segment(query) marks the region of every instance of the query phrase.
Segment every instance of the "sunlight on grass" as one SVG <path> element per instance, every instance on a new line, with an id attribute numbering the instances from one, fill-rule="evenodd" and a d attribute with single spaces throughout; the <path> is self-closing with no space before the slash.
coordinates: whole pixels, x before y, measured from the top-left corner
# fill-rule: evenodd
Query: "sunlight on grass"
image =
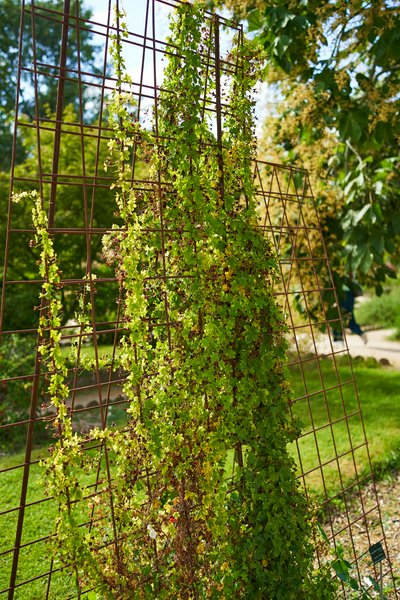
<path id="1" fill-rule="evenodd" d="M 363 426 L 359 412 L 356 393 L 348 360 L 340 361 L 336 369 L 333 362 L 327 359 L 312 359 L 301 369 L 297 366 L 290 369 L 290 378 L 294 396 L 298 398 L 293 407 L 294 414 L 303 424 L 303 436 L 298 442 L 301 455 L 301 467 L 304 472 L 311 471 L 306 477 L 306 483 L 320 496 L 324 494 L 324 483 L 329 495 L 340 491 L 339 466 L 345 486 L 349 484 L 358 476 L 368 471 L 368 458 L 364 440 Z M 358 386 L 372 461 L 377 471 L 400 464 L 400 412 L 398 408 L 400 400 L 400 372 L 380 367 L 369 367 L 363 362 L 356 366 L 355 374 Z M 50 569 L 52 553 L 47 541 L 34 541 L 52 534 L 54 521 L 58 510 L 55 502 L 45 496 L 44 469 L 36 463 L 31 466 L 27 501 L 31 504 L 26 510 L 22 542 L 27 545 L 21 549 L 18 577 L 19 582 L 44 574 Z M 0 457 L 0 468 L 17 467 L 2 474 L 2 510 L 12 509 L 19 505 L 24 458 L 24 453 L 14 454 Z M 18 514 L 16 509 L 0 517 L 0 553 L 13 547 Z M 49 598 L 54 600 L 74 594 L 74 583 L 68 574 L 60 571 L 52 576 Z M 43 577 L 17 589 L 15 596 L 17 600 L 27 600 L 45 597 L 47 578 Z M 7 588 L 11 566 L 12 552 L 2 555 L 0 566 L 0 588 Z M 48 451 L 44 449 L 35 451 L 33 460 L 45 457 Z M 93 483 L 95 476 L 93 472 L 90 476 L 83 475 L 85 484 Z M 233 451 L 227 463 L 227 476 L 231 474 Z M 102 355 L 112 352 L 111 346 L 101 348 Z M 321 462 L 325 464 L 322 469 L 314 470 Z M 295 445 L 290 451 L 297 457 Z M 344 455 L 336 460 L 335 455 Z M 61 566 L 55 561 L 55 568 Z"/>
<path id="2" fill-rule="evenodd" d="M 73 596 L 76 584 L 70 574 L 62 571 L 60 561 L 54 558 L 53 547 L 47 538 L 54 533 L 54 526 L 58 510 L 58 503 L 46 494 L 45 469 L 38 462 L 33 462 L 30 468 L 28 488 L 17 576 L 17 586 L 14 597 L 19 600 L 45 598 L 48 581 L 47 571 L 56 570 L 51 579 L 50 584 L 49 598 L 53 600 L 69 597 L 78 597 L 78 592 Z M 13 549 L 18 516 L 18 511 L 14 509 L 19 506 L 24 462 L 24 453 L 18 453 L 1 459 L 0 468 L 9 468 L 10 470 L 1 474 L 2 482 L 2 511 L 12 510 L 0 516 L 0 553 L 6 552 L 0 559 L 0 589 L 8 588 L 11 570 L 13 553 L 8 550 Z M 98 449 L 87 449 L 94 459 L 95 466 L 89 474 L 79 469 L 74 469 L 82 487 L 89 486 L 88 492 L 98 489 L 101 494 L 105 484 L 96 485 L 96 480 L 106 480 L 104 457 L 98 462 L 99 453 Z M 75 503 L 72 509 L 76 522 L 84 524 L 90 519 L 88 504 Z M 37 450 L 32 456 L 33 461 L 46 457 L 47 451 Z M 18 588 L 18 584 L 35 578 L 35 580 Z"/>
<path id="3" fill-rule="evenodd" d="M 54 521 L 57 511 L 55 503 L 48 499 L 45 494 L 45 483 L 43 479 L 43 468 L 37 463 L 30 466 L 30 470 L 26 512 L 24 522 L 22 540 L 17 578 L 17 584 L 32 578 L 39 576 L 49 570 L 51 565 L 51 552 L 47 541 L 35 541 L 52 534 Z M 1 475 L 2 483 L 2 510 L 12 509 L 19 506 L 20 498 L 24 456 L 23 452 L 7 457 L 2 457 L 0 464 L 1 468 L 17 467 Z M 0 552 L 13 548 L 18 515 L 18 511 L 14 510 L 0 517 Z M 42 598 L 46 595 L 47 578 L 42 578 L 16 589 L 15 598 L 19 600 Z M 71 585 L 70 578 L 62 573 L 56 573 L 52 582 L 49 598 L 56 599 L 67 596 L 70 591 Z M 0 564 L 0 589 L 8 588 L 12 561 L 12 551 L 2 556 Z M 33 461 L 43 455 L 43 451 L 36 451 L 33 456 Z M 52 568 L 60 567 L 56 560 Z"/>
<path id="4" fill-rule="evenodd" d="M 323 479 L 329 493 L 336 493 L 341 487 L 338 471 L 340 467 L 344 485 L 348 485 L 357 477 L 367 473 L 369 468 L 367 449 L 364 443 L 364 422 L 369 449 L 374 471 L 380 471 L 400 461 L 400 413 L 397 408 L 400 401 L 400 372 L 389 369 L 367 367 L 364 363 L 356 367 L 355 374 L 361 405 L 363 421 L 359 412 L 357 396 L 349 363 L 339 363 L 337 372 L 332 361 L 326 360 L 312 361 L 300 372 L 299 367 L 291 368 L 290 377 L 295 397 L 301 398 L 293 405 L 293 413 L 303 425 L 303 437 L 298 441 L 303 472 L 310 471 L 322 463 L 324 468 L 312 472 L 306 477 L 307 485 L 314 488 L 319 495 L 323 492 Z M 293 454 L 297 456 L 296 448 L 292 448 Z"/>
<path id="5" fill-rule="evenodd" d="M 98 346 L 98 355 L 99 359 L 106 357 L 113 357 L 113 349 L 114 347 L 112 343 L 108 345 L 104 345 Z M 95 349 L 93 345 L 89 345 L 83 344 L 81 350 L 81 354 L 85 356 L 90 360 L 95 360 Z M 71 347 L 67 345 L 63 345 L 61 349 L 64 358 L 69 358 L 71 351 Z M 116 354 L 118 354 L 118 350 L 117 348 Z"/>

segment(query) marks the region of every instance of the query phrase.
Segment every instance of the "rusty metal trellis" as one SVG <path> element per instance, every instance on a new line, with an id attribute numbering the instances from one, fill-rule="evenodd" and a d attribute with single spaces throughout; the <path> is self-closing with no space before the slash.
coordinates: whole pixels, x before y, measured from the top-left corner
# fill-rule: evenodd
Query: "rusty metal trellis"
<path id="1" fill-rule="evenodd" d="M 61 265 L 64 301 L 73 308 L 77 292 L 87 288 L 86 274 L 96 275 L 96 296 L 91 285 L 87 290 L 92 306 L 90 336 L 70 321 L 62 327 L 64 341 L 78 340 L 79 351 L 84 352 L 88 340 L 93 348 L 93 373 L 82 378 L 72 366 L 69 375 L 71 395 L 68 401 L 75 429 L 80 432 L 116 421 L 123 425 L 126 401 L 120 390 L 125 376 L 113 368 L 118 342 L 123 334 L 120 288 L 113 274 L 101 264 L 101 238 L 113 225 L 112 175 L 102 168 L 113 132 L 106 118 L 107 95 L 116 87 L 109 56 L 110 36 L 118 30 L 112 23 L 112 2 L 107 3 L 104 23 L 82 18 L 78 1 L 65 0 L 63 12 L 36 5 L 34 1 L 22 3 L 17 95 L 11 186 L 12 193 L 34 188 L 48 200 L 50 233 L 65 259 Z M 365 484 L 372 479 L 366 435 L 347 346 L 333 347 L 330 330 L 343 328 L 339 313 L 333 319 L 325 313 L 326 294 L 335 294 L 327 256 L 307 174 L 298 169 L 256 161 L 254 171 L 262 229 L 273 241 L 279 256 L 282 277 L 274 292 L 288 318 L 289 370 L 302 388 L 290 407 L 295 417 L 306 408 L 308 419 L 296 450 L 300 481 L 311 502 L 315 485 L 323 491 L 318 500 L 324 509 L 326 533 L 333 547 L 344 546 L 358 582 L 363 582 L 366 574 L 378 576 L 367 556 L 370 545 L 381 541 L 389 558 L 376 489 L 366 497 Z M 42 280 L 34 274 L 36 254 L 27 252 L 28 264 L 20 265 L 21 248 L 28 248 L 33 232 L 29 213 L 11 203 L 10 195 L 4 250 L 4 268 L 1 295 L 0 348 L 12 352 L 15 345 L 32 346 L 34 359 L 23 364 L 20 370 L 0 380 L 0 394 L 18 393 L 20 410 L 16 415 L 1 414 L 0 439 L 24 441 L 15 453 L 0 458 L 0 491 L 12 485 L 16 495 L 0 499 L 0 597 L 14 598 L 71 598 L 71 584 L 57 560 L 49 556 L 48 545 L 57 508 L 38 481 L 41 475 L 40 458 L 46 455 L 53 416 L 45 392 L 46 372 L 42 369 L 37 346 L 37 306 Z M 137 103 L 137 117 L 145 124 L 150 112 L 157 106 L 162 80 L 161 58 L 173 50 L 166 39 L 165 19 L 179 1 L 147 0 L 142 22 L 128 20 L 129 36 L 122 40 L 128 63 L 133 65 L 133 88 Z M 219 72 L 223 76 L 236 67 L 223 58 L 232 33 L 242 34 L 241 26 L 213 16 L 210 21 L 225 27 L 215 27 L 215 50 L 204 57 L 205 68 L 214 68 L 218 74 L 216 100 L 202 111 L 213 116 L 219 141 L 224 109 L 220 94 Z M 43 22 L 51 23 L 60 36 L 60 57 L 57 66 L 37 58 Z M 28 139 L 34 168 L 24 173 L 16 162 L 17 142 Z M 82 35 L 89 35 L 99 49 L 96 69 L 83 64 Z M 57 101 L 54 112 L 43 110 L 41 94 L 51 82 L 57 82 Z M 32 94 L 36 113 L 23 116 L 21 109 L 22 92 Z M 20 310 L 16 301 L 22 297 L 24 309 L 34 316 L 20 328 L 13 317 Z M 96 471 L 89 485 L 95 493 L 101 477 L 107 477 L 112 487 L 111 471 Z M 147 188 L 146 172 L 137 171 L 132 184 L 138 190 Z M 395 583 L 389 559 L 382 564 L 385 584 Z M 99 357 L 105 343 L 110 354 L 109 367 L 99 369 Z M 322 358 L 318 339 L 324 326 L 330 340 Z M 328 434 L 331 444 L 331 454 L 322 456 L 319 439 Z M 68 112 L 65 100 L 67 88 L 74 90 L 75 112 Z M 81 253 L 81 264 L 70 264 L 67 250 L 70 246 Z M 346 517 L 344 525 L 336 526 L 335 515 L 339 501 Z M 69 147 L 79 152 L 72 171 L 68 159 Z M 306 316 L 300 321 L 293 304 L 303 304 Z M 361 523 L 364 531 L 361 553 L 356 543 Z M 96 119 L 87 120 L 88 106 L 94 107 Z M 361 458 L 369 464 L 368 472 L 359 468 Z M 344 475 L 343 466 L 352 470 L 351 482 Z M 71 38 L 74 42 L 75 56 L 70 55 Z"/>

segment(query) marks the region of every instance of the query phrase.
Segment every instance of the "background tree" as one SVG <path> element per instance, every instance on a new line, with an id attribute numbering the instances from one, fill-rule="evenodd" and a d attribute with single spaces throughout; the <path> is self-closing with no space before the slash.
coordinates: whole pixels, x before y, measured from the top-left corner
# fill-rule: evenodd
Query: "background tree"
<path id="1" fill-rule="evenodd" d="M 0 21 L 2 25 L 0 32 L 0 142 L 2 150 L 0 158 L 0 170 L 7 171 L 11 165 L 12 128 L 15 106 L 18 69 L 19 34 L 20 26 L 21 4 L 19 0 L 0 0 Z M 59 64 L 62 21 L 56 14 L 53 20 L 35 17 L 36 58 L 37 62 L 53 65 Z M 20 113 L 35 117 L 35 104 L 33 90 L 33 73 L 26 70 L 21 73 Z M 79 39 L 82 68 L 97 73 L 96 58 L 96 49 L 90 31 L 82 30 Z M 57 91 L 58 78 L 42 77 L 40 84 L 40 99 L 39 114 L 43 117 L 46 106 L 55 111 Z M 32 20 L 29 13 L 25 13 L 23 28 L 22 66 L 31 69 L 33 65 Z M 76 28 L 71 26 L 69 30 L 67 67 L 76 68 L 77 54 Z M 64 104 L 72 104 L 77 107 L 78 97 L 75 85 L 67 81 L 65 85 Z M 63 0 L 46 0 L 35 3 L 36 11 L 39 16 L 41 6 L 57 11 L 63 12 Z M 91 10 L 80 7 L 80 14 L 83 19 L 90 19 Z M 20 162 L 24 157 L 21 144 L 19 144 L 17 158 Z M 75 2 L 71 2 L 71 14 L 75 14 Z M 52 69 L 47 69 L 50 74 Z"/>
<path id="2" fill-rule="evenodd" d="M 10 286 L 6 296 L 5 321 L 7 328 L 16 329 L 36 327 L 38 315 L 34 308 L 39 302 L 39 286 L 22 284 Z M 69 185 L 59 185 L 57 189 L 57 207 L 54 226 L 62 228 L 81 228 L 84 232 L 85 222 L 84 215 L 85 193 L 79 180 L 75 186 L 71 183 L 75 180 L 69 179 Z M 59 158 L 59 170 L 66 178 L 82 174 L 82 152 L 80 136 L 70 134 L 76 130 L 77 117 L 73 106 L 69 104 L 64 111 L 63 118 L 69 125 L 63 125 Z M 84 277 L 87 271 L 87 254 L 86 237 L 83 233 L 78 235 L 58 235 L 55 244 L 64 278 L 77 279 Z M 25 243 L 21 244 L 21 235 L 15 237 L 11 236 L 7 279 L 27 281 L 38 278 L 38 268 L 39 250 L 31 243 L 32 233 L 26 233 Z M 89 216 L 93 205 L 93 226 L 100 228 L 108 226 L 110 222 L 115 221 L 112 194 L 108 188 L 86 186 L 86 201 Z M 23 163 L 15 167 L 16 175 L 35 179 L 38 164 L 36 133 L 35 128 L 25 127 L 23 131 L 23 147 L 27 157 Z M 103 165 L 107 157 L 107 147 L 103 145 L 97 158 L 97 140 L 93 129 L 93 136 L 85 137 L 85 167 L 87 175 L 94 176 L 97 159 L 98 163 L 97 175 L 101 177 L 106 175 Z M 47 116 L 51 123 L 41 133 L 41 157 L 42 167 L 45 172 L 50 172 L 52 167 L 54 139 L 54 113 L 48 111 Z M 14 228 L 32 229 L 31 211 L 33 202 L 28 196 L 12 206 L 12 222 Z M 99 276 L 113 277 L 113 271 L 105 266 L 101 260 L 102 248 L 101 235 L 92 235 L 91 249 L 92 272 Z M 109 294 L 115 295 L 115 289 L 109 289 L 108 293 L 99 286 L 99 292 L 96 298 L 96 307 L 106 320 L 112 310 L 116 309 L 115 300 L 110 300 Z M 74 287 L 63 290 L 64 322 L 75 315 L 79 295 Z M 21 183 L 17 181 L 14 187 L 14 193 L 33 190 L 32 183 Z M 44 186 L 44 204 L 49 202 L 50 186 Z M 15 308 L 17 304 L 20 308 L 16 314 Z"/>
<path id="3" fill-rule="evenodd" d="M 37 110 L 40 117 L 54 119 L 57 99 L 58 77 L 51 76 L 59 71 L 50 65 L 58 65 L 60 61 L 61 30 L 62 26 L 61 16 L 51 12 L 52 19 L 41 18 L 40 7 L 63 12 L 63 0 L 45 0 L 35 3 L 35 49 L 37 62 L 49 67 L 41 66 L 40 71 L 49 73 L 38 77 L 39 102 L 36 108 L 34 91 L 33 60 L 32 19 L 29 11 L 25 11 L 22 33 L 22 47 L 21 66 L 27 68 L 21 71 L 21 91 L 19 101 L 19 120 L 34 124 Z M 3 268 L 9 185 L 9 171 L 11 164 L 14 113 L 18 71 L 19 35 L 21 12 L 20 0 L 0 0 L 0 80 L 0 145 L 2 149 L 0 159 L 0 276 Z M 32 309 L 38 302 L 39 287 L 31 285 L 13 286 L 7 296 L 4 329 L 15 329 L 35 327 L 37 315 Z M 17 133 L 16 174 L 37 178 L 37 152 L 34 128 L 20 126 Z M 71 186 L 57 189 L 57 201 L 60 206 L 57 216 L 60 226 L 83 226 L 83 205 L 82 192 Z M 20 280 L 37 279 L 36 252 L 29 244 L 29 233 L 25 245 L 16 251 L 11 247 L 8 278 Z M 86 249 L 83 236 L 75 236 L 65 241 L 64 247 L 59 249 L 65 268 L 65 276 L 80 277 Z M 82 173 L 80 140 L 78 136 L 62 134 L 59 171 L 65 174 Z M 100 72 L 96 63 L 98 48 L 89 29 L 81 29 L 79 43 L 81 68 L 89 72 Z M 79 95 L 73 74 L 65 82 L 63 105 L 65 121 L 76 122 L 79 109 Z M 68 32 L 67 69 L 76 69 L 78 62 L 78 46 L 75 21 L 71 20 Z M 54 134 L 49 123 L 47 131 L 42 132 L 42 167 L 51 172 Z M 96 101 L 84 94 L 83 99 L 85 120 L 86 124 L 97 123 L 98 114 Z M 101 189 L 96 191 L 96 206 L 95 223 L 100 227 L 110 220 L 101 218 L 103 209 L 107 210 L 106 194 Z M 12 226 L 30 228 L 29 218 L 31 207 L 14 208 Z M 85 147 L 87 168 L 92 173 L 94 168 L 96 149 L 94 137 Z M 72 316 L 76 297 L 69 295 L 64 296 L 65 318 Z M 90 19 L 91 11 L 80 5 L 80 16 L 84 19 Z M 98 239 L 99 244 L 94 243 L 93 254 L 94 258 L 101 244 Z M 71 1 L 71 14 L 76 14 L 76 3 Z M 106 154 L 103 150 L 99 163 L 101 168 Z M 19 305 L 18 315 L 12 306 Z M 92 197 L 92 190 L 88 188 L 88 196 Z M 64 132 L 72 128 L 64 125 Z"/>
<path id="4" fill-rule="evenodd" d="M 386 276 L 394 276 L 389 262 L 396 264 L 399 257 L 400 213 L 399 209 L 400 163 L 399 153 L 400 4 L 396 0 L 362 0 L 326 2 L 322 0 L 274 0 L 267 2 L 248 0 L 229 0 L 225 3 L 238 16 L 246 18 L 250 29 L 264 46 L 267 54 L 266 80 L 273 86 L 277 100 L 272 113 L 267 119 L 262 147 L 270 157 L 304 166 L 311 170 L 315 194 L 339 291 L 355 277 L 363 284 L 374 286 L 379 295 Z"/>

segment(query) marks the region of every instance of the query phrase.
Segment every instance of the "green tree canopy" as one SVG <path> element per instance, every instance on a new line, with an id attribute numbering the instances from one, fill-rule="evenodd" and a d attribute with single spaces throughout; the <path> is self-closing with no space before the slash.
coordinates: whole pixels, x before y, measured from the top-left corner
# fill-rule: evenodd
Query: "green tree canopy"
<path id="1" fill-rule="evenodd" d="M 112 197 L 109 189 L 101 187 L 94 189 L 86 185 L 86 197 L 80 180 L 75 184 L 59 185 L 57 190 L 55 226 L 63 228 L 85 228 L 84 207 L 86 200 L 89 214 L 93 203 L 93 226 L 103 228 L 113 221 L 114 209 L 110 199 Z M 36 280 L 38 276 L 37 261 L 39 257 L 39 251 L 30 241 L 33 236 L 29 231 L 32 227 L 31 213 L 32 203 L 29 198 L 23 198 L 19 203 L 12 206 L 12 225 L 14 229 L 27 229 L 27 234 L 11 235 L 7 279 L 22 281 Z M 37 311 L 33 311 L 34 306 L 38 304 L 38 286 L 20 283 L 10 286 L 6 296 L 5 327 L 14 329 L 35 327 L 38 317 Z M 59 170 L 67 180 L 69 174 L 74 176 L 82 174 L 81 141 L 79 136 L 72 135 L 77 118 L 73 106 L 69 104 L 64 111 L 63 118 L 70 125 L 64 125 L 61 137 L 59 164 Z M 86 274 L 87 248 L 85 234 L 58 236 L 56 246 L 60 259 L 64 278 L 81 278 Z M 23 128 L 23 147 L 27 157 L 23 163 L 16 166 L 15 175 L 35 179 L 37 169 L 37 145 L 35 128 Z M 98 157 L 97 141 L 95 135 L 85 137 L 85 158 L 86 172 L 91 176 L 95 171 L 95 166 L 98 159 L 98 176 L 104 176 L 103 164 L 107 156 L 107 148 L 103 146 Z M 54 125 L 41 132 L 42 146 L 41 156 L 42 168 L 49 173 L 51 169 L 54 141 Z M 112 271 L 104 267 L 99 259 L 102 252 L 101 235 L 92 235 L 91 258 L 95 263 L 91 270 L 100 277 L 112 275 Z M 73 317 L 77 304 L 77 295 L 71 290 L 63 290 L 64 320 Z M 97 298 L 101 313 L 114 310 L 116 303 L 110 301 L 106 291 Z M 35 186 L 31 183 L 17 181 L 14 187 L 14 193 L 32 190 Z M 7 177 L 0 178 L 0 193 L 4 201 L 0 204 L 3 215 L 6 211 L 7 189 L 2 195 L 2 187 Z M 50 186 L 44 186 L 44 199 L 47 207 L 49 199 Z M 5 243 L 4 237 L 5 231 L 0 228 L 0 243 L 3 248 Z M 55 115 L 48 110 L 47 116 L 54 121 Z M 14 309 L 15 304 L 21 307 L 17 314 Z"/>
<path id="2" fill-rule="evenodd" d="M 12 125 L 15 109 L 18 69 L 19 39 L 21 12 L 21 2 L 17 0 L 0 0 L 0 65 L 0 143 L 2 150 L 0 158 L 0 170 L 8 170 L 11 160 L 12 134 Z M 40 2 L 35 2 L 35 49 L 37 62 L 58 66 L 60 58 L 61 30 L 62 26 L 61 16 L 53 13 L 53 19 L 41 18 L 40 7 L 45 7 L 62 13 L 64 0 L 44 0 Z M 22 47 L 21 66 L 27 69 L 21 72 L 20 112 L 35 118 L 35 104 L 33 91 L 34 85 L 33 73 L 28 70 L 33 68 L 32 16 L 27 10 L 22 26 Z M 96 47 L 93 42 L 93 37 L 89 30 L 82 29 L 79 35 L 79 44 L 82 68 L 94 72 L 98 71 L 96 64 Z M 43 77 L 39 84 L 40 102 L 39 106 L 40 116 L 44 116 L 46 106 L 54 111 L 56 104 L 58 77 Z M 71 20 L 68 36 L 67 68 L 77 68 L 77 39 L 75 22 Z M 64 105 L 72 104 L 77 107 L 78 98 L 76 85 L 67 81 L 65 85 Z M 92 11 L 80 6 L 80 17 L 89 20 Z M 22 145 L 19 143 L 17 157 L 21 162 L 24 156 Z M 71 1 L 71 15 L 76 14 L 76 3 Z M 56 69 L 46 68 L 50 74 L 57 73 Z"/>
<path id="3" fill-rule="evenodd" d="M 29 3 L 21 24 L 21 5 L 19 0 L 0 0 L 0 82 L 0 145 L 2 149 L 0 161 L 0 275 L 3 267 L 9 192 L 9 170 L 11 161 L 16 92 L 17 87 L 20 26 L 22 23 L 21 89 L 19 100 L 19 120 L 28 124 L 35 123 L 36 111 L 34 90 L 33 57 L 34 50 L 31 8 Z M 41 65 L 40 70 L 42 74 L 38 80 L 38 115 L 54 121 L 57 101 L 58 71 L 60 60 L 63 0 L 43 0 L 35 4 L 34 33 L 36 59 Z M 36 327 L 37 313 L 32 310 L 38 302 L 38 286 L 22 284 L 10 287 L 6 300 L 4 330 Z M 29 233 L 19 236 L 11 235 L 7 278 L 20 281 L 37 279 L 37 251 L 29 245 L 30 237 Z M 16 139 L 17 147 L 15 175 L 36 179 L 38 166 L 37 141 L 34 128 L 19 126 Z M 80 186 L 58 186 L 57 195 L 57 218 L 59 226 L 83 226 L 83 198 Z M 69 134 L 74 127 L 64 124 L 58 172 L 66 174 L 82 174 L 82 150 L 78 136 Z M 86 254 L 86 244 L 83 236 L 65 237 L 59 250 L 64 262 L 65 276 L 81 277 Z M 97 49 L 90 29 L 82 29 L 79 34 L 80 65 L 82 69 L 95 73 L 100 72 L 96 63 Z M 65 82 L 63 102 L 63 118 L 70 123 L 77 123 L 80 101 L 76 82 L 71 81 L 75 76 L 72 70 Z M 93 222 L 100 228 L 111 220 L 107 191 L 101 188 L 96 191 L 96 208 Z M 54 141 L 54 125 L 50 124 L 42 133 L 42 167 L 51 173 Z M 78 62 L 78 43 L 75 20 L 71 17 L 68 32 L 67 69 L 76 69 Z M 30 206 L 13 207 L 12 216 L 12 228 L 31 229 Z M 97 144 L 96 139 L 87 137 L 85 146 L 86 168 L 92 174 L 97 158 Z M 90 92 L 85 91 L 83 98 L 85 121 L 89 124 L 97 121 L 96 103 L 86 95 Z M 64 298 L 65 319 L 73 316 L 76 300 L 75 295 L 65 293 Z M 101 240 L 93 237 L 92 249 L 94 260 L 98 256 Z M 79 13 L 82 19 L 91 18 L 91 11 L 79 4 Z M 105 149 L 102 150 L 99 157 L 100 173 L 105 159 Z M 87 194 L 90 203 L 94 200 L 94 191 L 88 187 Z M 76 2 L 72 0 L 70 8 L 71 15 L 76 15 Z M 14 191 L 20 191 L 21 183 L 16 183 Z M 44 13 L 43 9 L 51 9 L 51 13 Z M 27 182 L 26 187 L 32 189 L 32 184 Z M 17 314 L 14 309 L 17 304 L 19 309 Z"/>
<path id="4" fill-rule="evenodd" d="M 248 26 L 264 46 L 267 56 L 266 80 L 277 88 L 277 103 L 267 121 L 263 146 L 267 153 L 280 160 L 299 163 L 310 169 L 328 245 L 336 276 L 344 280 L 356 276 L 364 284 L 374 285 L 379 294 L 386 275 L 394 274 L 387 263 L 398 261 L 398 244 L 400 233 L 400 213 L 399 208 L 400 168 L 399 147 L 400 125 L 399 115 L 400 101 L 400 3 L 392 0 L 353 1 L 337 0 L 274 0 L 267 2 L 248 0 L 228 0 L 225 4 L 239 16 L 247 19 Z"/>

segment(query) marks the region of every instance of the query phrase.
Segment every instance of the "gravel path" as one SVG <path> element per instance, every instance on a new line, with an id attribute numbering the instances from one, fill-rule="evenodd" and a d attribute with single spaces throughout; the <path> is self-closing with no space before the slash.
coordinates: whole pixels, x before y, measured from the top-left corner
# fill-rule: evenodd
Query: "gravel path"
<path id="1" fill-rule="evenodd" d="M 388 551 L 391 559 L 393 573 L 396 580 L 396 585 L 400 594 L 400 472 L 383 481 L 377 483 L 376 487 L 387 544 Z M 359 555 L 366 551 L 366 521 L 360 520 L 353 528 L 353 542 Z M 373 511 L 366 519 L 369 532 L 372 536 L 371 543 L 375 543 L 374 534 L 374 529 L 380 537 L 380 528 L 377 521 L 377 511 Z M 347 516 L 339 511 L 333 519 L 333 526 L 336 531 L 347 527 Z M 376 505 L 375 497 L 372 483 L 363 490 L 363 499 L 366 504 Z M 354 522 L 359 516 L 358 508 L 349 506 L 349 519 Z M 346 558 L 346 547 L 351 548 L 350 538 L 347 534 L 341 541 L 345 551 Z M 384 596 L 389 600 L 396 600 L 400 598 L 394 591 Z M 390 582 L 390 574 L 383 578 L 385 582 Z M 383 564 L 385 570 L 389 567 L 385 560 Z M 366 572 L 370 572 L 372 567 L 368 566 Z M 366 559 L 370 565 L 368 553 Z"/>
<path id="2" fill-rule="evenodd" d="M 394 330 L 386 329 L 380 329 L 366 332 L 367 340 L 366 345 L 360 336 L 352 334 L 347 335 L 346 339 L 349 352 L 352 357 L 360 356 L 365 357 L 372 357 L 379 361 L 387 359 L 391 366 L 400 369 L 400 342 L 396 341 L 390 340 L 390 336 L 393 334 Z M 323 335 L 318 338 L 316 346 L 319 354 L 329 354 L 332 352 L 330 342 L 327 335 Z M 334 351 L 341 351 L 346 349 L 345 343 L 341 342 L 333 342 Z"/>
<path id="3" fill-rule="evenodd" d="M 400 591 L 400 473 L 395 473 L 383 481 L 379 481 L 376 485 L 386 539 L 392 563 L 392 567 L 398 588 Z M 395 330 L 381 329 L 367 332 L 367 343 L 359 336 L 351 334 L 346 335 L 347 346 L 351 357 L 372 357 L 384 364 L 388 364 L 395 369 L 400 369 L 400 342 L 389 339 Z M 365 549 L 365 525 L 360 521 L 358 533 L 353 534 L 353 540 L 358 552 L 363 553 Z M 328 354 L 332 353 L 330 340 L 327 335 L 319 337 L 316 344 L 318 353 L 323 354 Z M 346 526 L 347 517 L 339 512 L 334 519 L 334 528 L 338 530 Z M 346 345 L 342 342 L 336 342 L 333 344 L 335 352 L 346 351 Z M 367 500 L 369 495 L 372 501 L 373 491 L 372 484 L 363 491 L 363 495 Z M 359 514 L 356 507 L 349 515 L 352 520 L 356 519 Z M 368 530 L 373 531 L 376 523 L 368 521 Z M 394 600 L 400 597 L 393 593 L 386 598 Z M 375 512 L 373 518 L 377 518 Z M 355 376 L 357 380 L 357 370 Z"/>

